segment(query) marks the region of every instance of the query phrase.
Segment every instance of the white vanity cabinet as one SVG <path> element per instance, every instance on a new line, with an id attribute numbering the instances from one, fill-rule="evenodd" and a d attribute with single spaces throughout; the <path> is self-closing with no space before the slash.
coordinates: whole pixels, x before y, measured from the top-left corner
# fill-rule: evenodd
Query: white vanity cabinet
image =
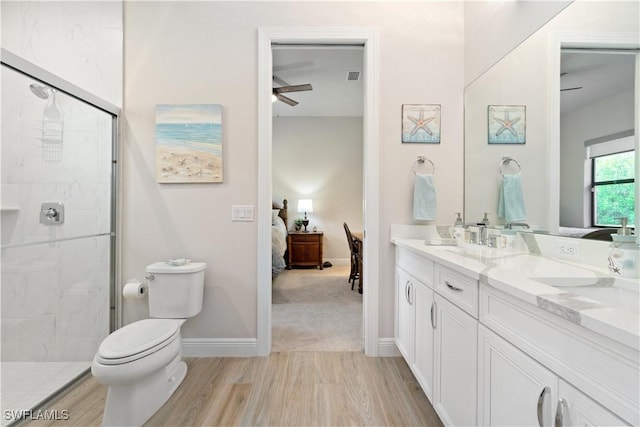
<path id="1" fill-rule="evenodd" d="M 536 271 L 549 262 L 537 256 L 529 259 L 524 255 L 512 265 L 508 256 L 499 261 L 463 252 L 459 255 L 445 248 L 426 247 L 421 241 L 405 239 L 396 243 L 396 280 L 395 343 L 444 424 L 448 426 L 619 426 L 640 425 L 640 353 L 636 345 L 630 345 L 623 335 L 611 336 L 598 329 L 613 309 L 608 307 L 582 310 L 560 305 L 547 306 L 552 302 L 531 283 L 529 268 Z M 619 322 L 620 328 L 610 328 L 616 334 L 625 334 L 624 324 L 633 319 L 622 312 L 608 322 Z M 562 274 L 564 265 L 548 264 L 553 268 Z"/>
<path id="2" fill-rule="evenodd" d="M 470 426 L 476 423 L 477 326 L 477 319 L 471 316 L 466 310 L 477 313 L 477 281 L 457 274 L 425 258 L 399 247 L 396 252 L 396 296 L 395 343 L 440 417 L 446 425 Z M 467 305 L 469 300 L 475 300 L 475 311 Z"/>
<path id="3" fill-rule="evenodd" d="M 413 279 L 407 272 L 400 268 L 396 268 L 395 293 L 395 325 L 394 338 L 396 346 L 406 361 L 411 366 L 413 359 L 414 311 L 412 302 L 413 296 Z"/>
<path id="4" fill-rule="evenodd" d="M 638 411 L 638 365 L 637 352 L 550 313 L 522 302 L 489 286 L 482 286 L 480 293 L 480 314 L 478 380 L 478 425 L 496 425 L 593 426 L 614 426 L 637 425 Z M 538 422 L 539 403 L 543 408 Z"/>
<path id="5" fill-rule="evenodd" d="M 427 397 L 433 402 L 434 368 L 434 337 L 436 321 L 436 307 L 434 304 L 434 293 L 432 289 L 422 282 L 418 282 L 414 288 L 415 296 L 415 320 L 414 324 L 415 328 L 414 357 L 412 370 Z"/>
<path id="6" fill-rule="evenodd" d="M 506 341 L 480 324 L 478 336 L 479 354 L 480 363 L 478 369 L 478 425 L 487 426 L 553 426 L 553 408 L 557 402 L 558 384 L 557 376 Z"/>
<path id="7" fill-rule="evenodd" d="M 478 425 L 487 426 L 620 426 L 629 425 L 517 348 L 481 324 L 478 333 L 479 356 L 478 379 Z"/>
<path id="8" fill-rule="evenodd" d="M 477 320 L 469 315 L 436 292 L 434 298 L 435 304 L 434 369 L 434 396 L 432 402 L 436 411 L 445 425 L 456 426 L 471 426 L 475 424 L 476 418 L 477 327 Z"/>

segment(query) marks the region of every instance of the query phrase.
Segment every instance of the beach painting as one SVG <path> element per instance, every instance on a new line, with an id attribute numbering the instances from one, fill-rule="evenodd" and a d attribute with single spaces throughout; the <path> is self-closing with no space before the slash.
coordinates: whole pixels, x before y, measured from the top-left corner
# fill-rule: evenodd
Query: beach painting
<path id="1" fill-rule="evenodd" d="M 200 104 L 170 105 L 156 105 L 156 175 L 158 183 L 218 183 L 223 182 L 222 140 L 222 104 Z"/>

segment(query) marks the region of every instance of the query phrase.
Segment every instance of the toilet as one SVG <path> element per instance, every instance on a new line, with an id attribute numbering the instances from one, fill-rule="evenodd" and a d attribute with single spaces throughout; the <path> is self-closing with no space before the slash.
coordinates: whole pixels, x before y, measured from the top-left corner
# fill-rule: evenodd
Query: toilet
<path id="1" fill-rule="evenodd" d="M 166 262 L 158 262 L 147 266 L 149 284 L 148 291 L 150 318 L 131 323 L 113 332 L 102 341 L 92 363 L 91 371 L 96 380 L 108 388 L 102 426 L 141 426 L 167 401 L 186 376 L 187 366 L 182 360 L 180 327 L 189 318 L 198 314 L 202 309 L 205 263 L 191 262 L 181 265 L 171 265 Z"/>

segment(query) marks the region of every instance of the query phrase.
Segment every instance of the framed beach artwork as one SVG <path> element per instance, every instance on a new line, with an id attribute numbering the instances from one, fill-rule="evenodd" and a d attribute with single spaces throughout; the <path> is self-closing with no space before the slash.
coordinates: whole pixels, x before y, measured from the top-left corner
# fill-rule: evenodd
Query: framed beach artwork
<path id="1" fill-rule="evenodd" d="M 156 105 L 156 175 L 158 183 L 218 183 L 223 182 L 222 135 L 222 106 L 218 104 L 188 104 L 184 105 Z"/>
<path id="2" fill-rule="evenodd" d="M 488 105 L 488 144 L 525 144 L 526 138 L 526 107 L 521 105 Z"/>
<path id="3" fill-rule="evenodd" d="M 441 104 L 402 104 L 402 143 L 425 143 L 436 144 L 440 143 Z"/>

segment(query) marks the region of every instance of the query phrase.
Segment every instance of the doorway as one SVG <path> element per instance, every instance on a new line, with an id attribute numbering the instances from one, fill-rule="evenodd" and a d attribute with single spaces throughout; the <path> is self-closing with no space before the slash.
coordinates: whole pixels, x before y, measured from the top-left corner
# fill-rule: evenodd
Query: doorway
<path id="1" fill-rule="evenodd" d="M 258 218 L 258 288 L 257 315 L 257 355 L 267 356 L 271 350 L 271 217 L 270 213 L 273 194 L 271 186 L 273 174 L 272 163 L 272 113 L 271 92 L 273 76 L 272 43 L 299 44 L 362 44 L 364 52 L 363 68 L 364 82 L 363 145 L 363 184 L 364 188 L 363 207 L 364 224 L 363 231 L 365 239 L 364 254 L 365 278 L 363 300 L 364 352 L 370 356 L 378 356 L 378 279 L 377 275 L 379 230 L 378 205 L 378 154 L 377 125 L 378 121 L 377 96 L 377 31 L 372 29 L 340 28 L 265 29 L 261 28 L 258 35 Z"/>
<path id="2" fill-rule="evenodd" d="M 275 202 L 288 199 L 289 260 L 293 268 L 280 270 L 283 260 L 276 249 L 274 271 L 281 271 L 272 279 L 272 351 L 362 351 L 362 299 L 359 282 L 351 281 L 351 251 L 347 241 L 344 223 L 355 233 L 363 229 L 363 152 L 362 121 L 364 96 L 362 75 L 363 45 L 286 45 L 272 45 L 274 92 L 281 95 L 273 100 L 272 139 L 272 192 Z M 303 220 L 309 208 L 307 229 L 296 232 L 296 221 Z M 280 242 L 281 227 L 274 227 L 276 243 Z"/>

